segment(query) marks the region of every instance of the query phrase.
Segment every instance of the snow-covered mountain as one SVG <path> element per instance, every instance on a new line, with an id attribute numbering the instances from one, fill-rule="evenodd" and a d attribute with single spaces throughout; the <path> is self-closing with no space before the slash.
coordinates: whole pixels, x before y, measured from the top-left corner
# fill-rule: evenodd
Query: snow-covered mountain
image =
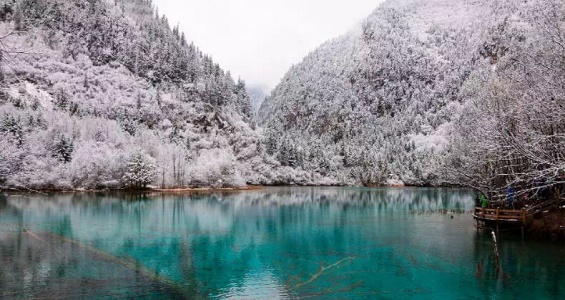
<path id="1" fill-rule="evenodd" d="M 321 46 L 288 72 L 254 116 L 253 104 L 264 96 L 234 79 L 194 45 L 176 27 L 171 29 L 165 16 L 158 15 L 150 0 L 0 0 L 0 187 L 71 189 L 142 187 L 240 186 L 246 184 L 432 184 L 446 182 L 493 190 L 511 184 L 526 189 L 544 180 L 547 186 L 562 184 L 565 171 L 565 86 L 565 5 L 562 0 L 389 0 L 377 8 L 358 28 Z"/>
<path id="2" fill-rule="evenodd" d="M 509 50 L 506 46 L 509 42 L 521 38 L 509 29 L 520 25 L 527 7 L 532 8 L 533 1 L 447 0 L 389 0 L 380 6 L 356 29 L 323 45 L 290 70 L 260 109 L 259 122 L 266 130 L 266 150 L 277 157 L 282 164 L 322 174 L 343 183 L 381 184 L 385 183 L 432 184 L 446 180 L 443 175 L 444 159 L 450 147 L 449 136 L 455 122 L 469 98 L 469 91 L 479 87 L 470 87 L 477 79 L 492 76 L 501 60 Z"/>
<path id="3" fill-rule="evenodd" d="M 237 82 L 208 56 L 204 54 L 176 28 L 170 28 L 166 17 L 158 15 L 150 0 L 1 0 L 0 5 L 0 33 L 2 56 L 0 111 L 0 186 L 65 189 L 96 188 L 113 188 L 125 186 L 151 185 L 159 187 L 220 186 L 239 186 L 247 183 L 264 183 L 270 180 L 270 167 L 265 161 L 261 134 L 255 128 L 250 100 L 243 82 Z"/>

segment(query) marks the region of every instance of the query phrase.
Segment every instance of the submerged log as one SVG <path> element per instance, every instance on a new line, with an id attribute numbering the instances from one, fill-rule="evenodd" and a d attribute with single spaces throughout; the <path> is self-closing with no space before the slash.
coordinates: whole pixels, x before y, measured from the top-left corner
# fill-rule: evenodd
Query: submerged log
<path id="1" fill-rule="evenodd" d="M 196 297 L 194 290 L 162 275 L 142 265 L 139 261 L 132 259 L 123 259 L 107 252 L 84 243 L 56 234 L 47 232 L 39 234 L 34 233 L 28 229 L 24 229 L 23 233 L 38 241 L 47 245 L 54 250 L 57 254 L 62 255 L 61 251 L 47 240 L 50 239 L 76 246 L 88 252 L 99 259 L 119 265 L 136 273 L 140 274 L 153 281 L 165 286 L 176 293 L 185 297 Z"/>

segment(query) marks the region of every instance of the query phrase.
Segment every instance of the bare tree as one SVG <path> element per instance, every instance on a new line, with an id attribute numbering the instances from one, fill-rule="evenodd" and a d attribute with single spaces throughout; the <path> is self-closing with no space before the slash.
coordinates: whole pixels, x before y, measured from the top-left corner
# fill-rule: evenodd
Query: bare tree
<path id="1" fill-rule="evenodd" d="M 508 55 L 499 61 L 495 72 L 487 76 L 475 93 L 475 97 L 457 124 L 457 132 L 452 141 L 453 148 L 450 169 L 456 181 L 491 193 L 491 196 L 502 196 L 506 186 L 512 186 L 521 194 L 547 189 L 559 190 L 565 183 L 565 84 L 565 31 L 564 24 L 565 8 L 562 1 L 538 1 L 537 5 L 533 5 L 521 15 L 528 24 L 527 28 L 519 27 L 507 31 Z"/>

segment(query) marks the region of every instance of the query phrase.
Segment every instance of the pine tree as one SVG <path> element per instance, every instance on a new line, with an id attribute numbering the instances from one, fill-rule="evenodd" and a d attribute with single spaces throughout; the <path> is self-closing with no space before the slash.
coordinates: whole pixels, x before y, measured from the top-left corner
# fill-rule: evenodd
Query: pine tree
<path id="1" fill-rule="evenodd" d="M 251 104 L 251 100 L 247 92 L 245 82 L 240 78 L 235 86 L 234 91 L 236 98 L 236 105 L 239 112 L 248 120 L 252 119 L 253 113 L 253 109 Z M 230 76 L 229 74 L 226 76 Z"/>
<path id="2" fill-rule="evenodd" d="M 126 166 L 125 175 L 121 178 L 125 186 L 131 188 L 146 188 L 148 184 L 152 182 L 156 174 L 155 160 L 140 149 L 132 154 Z"/>
<path id="3" fill-rule="evenodd" d="M 266 135 L 265 146 L 267 154 L 272 155 L 274 155 L 277 149 L 277 145 L 276 140 L 273 135 L 272 133 L 268 132 Z"/>
<path id="4" fill-rule="evenodd" d="M 69 105 L 69 101 L 67 93 L 63 90 L 61 89 L 56 92 L 55 99 L 55 103 L 56 107 L 62 110 L 67 110 L 67 109 Z"/>
<path id="5" fill-rule="evenodd" d="M 186 33 L 182 32 L 181 37 L 181 46 L 186 47 L 188 46 L 185 34 Z"/>
<path id="6" fill-rule="evenodd" d="M 61 162 L 68 163 L 72 161 L 72 155 L 74 151 L 74 144 L 72 139 L 68 137 L 63 134 L 59 134 L 57 138 L 55 144 L 54 154 Z"/>
<path id="7" fill-rule="evenodd" d="M 17 142 L 17 146 L 21 146 L 25 143 L 24 131 L 24 127 L 20 118 L 7 115 L 2 120 L 0 127 L 0 131 L 6 132 L 12 135 Z"/>

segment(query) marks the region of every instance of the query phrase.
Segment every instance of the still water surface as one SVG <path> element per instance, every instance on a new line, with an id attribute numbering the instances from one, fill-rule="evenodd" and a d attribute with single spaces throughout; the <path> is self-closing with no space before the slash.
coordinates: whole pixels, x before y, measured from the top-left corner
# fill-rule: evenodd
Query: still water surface
<path id="1" fill-rule="evenodd" d="M 468 212 L 473 208 L 473 196 L 469 191 L 453 189 L 287 188 L 268 188 L 260 191 L 214 194 L 171 195 L 61 194 L 42 197 L 11 196 L 0 201 L 0 298 L 83 299 L 145 298 L 284 299 L 565 299 L 565 252 L 563 246 L 529 241 L 513 236 L 501 238 L 500 246 L 503 274 L 498 276 L 494 270 L 493 243 L 490 235 L 477 233 L 472 218 Z"/>

